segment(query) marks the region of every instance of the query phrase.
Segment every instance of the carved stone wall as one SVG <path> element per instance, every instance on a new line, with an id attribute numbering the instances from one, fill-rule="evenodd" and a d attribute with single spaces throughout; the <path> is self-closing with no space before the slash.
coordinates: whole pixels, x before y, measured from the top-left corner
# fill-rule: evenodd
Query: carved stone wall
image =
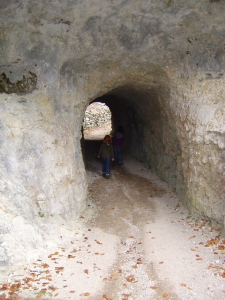
<path id="1" fill-rule="evenodd" d="M 44 239 L 40 216 L 41 212 L 52 222 L 58 218 L 70 219 L 78 215 L 85 207 L 87 192 L 86 176 L 80 147 L 81 131 L 85 111 L 90 102 L 99 97 L 109 106 L 113 116 L 114 125 L 123 124 L 127 135 L 127 150 L 147 165 L 172 187 L 192 212 L 205 215 L 223 227 L 225 212 L 224 202 L 225 172 L 225 78 L 224 16 L 225 10 L 224 1 L 155 1 L 118 0 L 110 1 L 56 0 L 50 1 L 2 0 L 0 4 L 1 27 L 0 32 L 0 151 L 1 177 L 0 181 L 1 247 L 2 266 L 15 262 L 18 258 L 15 249 L 36 248 Z M 29 235 L 19 237 L 17 232 L 27 232 L 32 231 L 33 240 Z"/>

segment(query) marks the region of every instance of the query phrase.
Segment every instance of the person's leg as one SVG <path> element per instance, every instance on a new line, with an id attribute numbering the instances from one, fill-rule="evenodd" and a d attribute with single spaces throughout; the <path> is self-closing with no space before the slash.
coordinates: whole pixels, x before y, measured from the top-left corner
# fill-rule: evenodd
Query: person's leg
<path id="1" fill-rule="evenodd" d="M 102 175 L 104 176 L 106 173 L 106 157 L 102 157 Z"/>
<path id="2" fill-rule="evenodd" d="M 118 162 L 120 165 L 123 164 L 122 161 L 122 147 L 118 147 L 117 151 L 118 153 Z"/>
<path id="3" fill-rule="evenodd" d="M 118 153 L 118 146 L 114 146 L 114 158 L 115 162 L 119 163 L 118 162 L 118 158 L 119 160 Z"/>
<path id="4" fill-rule="evenodd" d="M 105 160 L 106 158 L 106 178 L 109 178 L 110 170 L 110 157 L 106 157 Z"/>

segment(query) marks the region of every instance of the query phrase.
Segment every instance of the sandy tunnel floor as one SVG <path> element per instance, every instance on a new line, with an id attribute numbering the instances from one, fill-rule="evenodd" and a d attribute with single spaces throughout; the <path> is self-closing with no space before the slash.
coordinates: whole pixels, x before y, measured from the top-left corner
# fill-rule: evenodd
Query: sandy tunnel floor
<path id="1" fill-rule="evenodd" d="M 0 287 L 1 299 L 88 299 L 97 300 L 104 299 L 124 300 L 183 299 L 181 300 L 208 299 L 221 300 L 225 298 L 225 240 L 221 239 L 219 231 L 211 226 L 204 218 L 197 220 L 192 218 L 174 193 L 166 185 L 153 174 L 139 163 L 131 159 L 126 159 L 123 166 L 113 166 L 111 172 L 111 178 L 108 180 L 101 177 L 101 163 L 93 158 L 87 161 L 87 170 L 89 185 L 89 197 L 87 210 L 69 231 L 65 228 L 65 235 L 70 236 L 70 242 L 63 245 L 63 242 L 38 260 L 27 266 L 22 266 L 5 279 Z"/>

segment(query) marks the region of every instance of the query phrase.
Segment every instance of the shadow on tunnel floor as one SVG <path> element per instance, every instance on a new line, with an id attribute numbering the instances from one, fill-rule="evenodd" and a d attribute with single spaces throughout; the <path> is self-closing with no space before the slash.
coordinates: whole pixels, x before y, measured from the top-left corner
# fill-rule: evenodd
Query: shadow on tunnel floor
<path id="1" fill-rule="evenodd" d="M 102 141 L 103 140 L 84 140 L 83 143 L 82 149 L 84 161 L 84 162 L 86 166 L 87 161 L 90 161 L 94 159 L 97 159 L 98 152 L 100 148 Z"/>
<path id="2" fill-rule="evenodd" d="M 84 140 L 82 146 L 83 159 L 86 171 L 90 171 L 96 174 L 95 175 L 101 175 L 101 160 L 96 156 L 98 156 L 98 152 L 100 148 L 102 141 L 103 140 Z"/>

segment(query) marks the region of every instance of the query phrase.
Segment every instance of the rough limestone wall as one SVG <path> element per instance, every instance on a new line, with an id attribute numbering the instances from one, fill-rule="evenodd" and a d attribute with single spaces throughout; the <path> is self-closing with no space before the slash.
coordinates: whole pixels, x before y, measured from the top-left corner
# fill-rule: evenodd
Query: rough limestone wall
<path id="1" fill-rule="evenodd" d="M 113 91 L 116 98 L 109 101 L 113 112 L 114 110 L 113 102 L 117 101 L 116 108 L 116 115 L 120 117 L 126 130 L 126 142 L 123 148 L 131 153 L 135 157 L 141 161 L 154 172 L 155 172 L 173 188 L 180 195 L 181 191 L 185 190 L 185 186 L 182 174 L 181 163 L 181 153 L 180 144 L 177 135 L 175 121 L 175 115 L 171 109 L 169 104 L 173 101 L 170 96 L 170 91 L 166 74 L 161 71 L 158 75 L 154 72 L 148 75 L 147 80 L 157 82 L 157 84 L 150 86 L 136 77 L 136 83 L 120 87 Z M 185 193 L 182 193 L 182 198 L 184 197 Z"/>
<path id="2" fill-rule="evenodd" d="M 45 233 L 39 228 L 41 217 L 45 223 L 47 219 L 53 219 L 57 224 L 57 219 L 61 217 L 68 220 L 77 217 L 78 212 L 85 208 L 85 175 L 82 169 L 82 162 L 80 150 L 75 148 L 74 135 L 71 124 L 63 118 L 63 114 L 58 114 L 55 110 L 51 99 L 41 92 L 33 92 L 32 94 L 20 96 L 14 94 L 2 95 L 0 104 L 1 112 L 0 122 L 1 126 L 1 152 L 0 156 L 1 168 L 0 190 L 1 194 L 1 251 L 1 266 L 11 263 L 16 259 L 11 257 L 12 253 L 20 251 L 19 260 L 27 256 L 27 251 L 21 250 L 28 245 L 35 248 L 45 243 L 44 238 Z"/>
<path id="3" fill-rule="evenodd" d="M 169 89 L 166 85 L 163 89 L 161 88 L 151 91 L 148 96 L 144 98 L 144 102 L 140 109 L 140 114 L 142 117 L 142 121 L 138 122 L 139 132 L 142 136 L 143 144 L 143 156 L 142 160 L 150 167 L 153 172 L 155 172 L 175 190 L 179 195 L 179 191 L 185 188 L 182 178 L 180 178 L 179 161 L 181 154 L 180 144 L 177 136 L 174 117 L 174 113 L 171 110 L 169 104 L 174 100 L 170 98 L 170 93 Z"/>
<path id="4" fill-rule="evenodd" d="M 1 221 L 1 235 L 0 240 L 3 253 L 2 265 L 10 263 L 18 245 L 23 240 L 22 248 L 37 247 L 44 237 L 38 212 L 43 211 L 49 219 L 55 216 L 71 218 L 85 207 L 86 189 L 85 172 L 80 149 L 81 129 L 85 110 L 90 102 L 103 95 L 118 89 L 126 91 L 128 87 L 137 87 L 142 98 L 132 95 L 136 100 L 130 109 L 138 109 L 139 117 L 132 142 L 138 144 L 138 133 L 142 139 L 141 146 L 142 158 L 148 161 L 163 179 L 168 181 L 179 193 L 190 208 L 209 217 L 222 224 L 225 215 L 224 202 L 224 136 L 225 132 L 224 115 L 224 79 L 225 55 L 223 39 L 224 35 L 224 1 L 158 1 L 117 0 L 113 1 L 56 0 L 52 1 L 2 0 L 0 4 L 0 15 L 1 19 L 0 38 L 1 146 Z M 32 233 L 16 238 L 19 222 L 22 233 L 29 227 Z M 154 113 L 141 108 L 142 104 L 148 105 L 151 100 L 155 103 L 152 107 Z M 169 166 L 177 167 L 177 174 L 170 179 L 171 170 Z M 156 113 L 155 125 L 147 119 Z M 162 128 L 153 136 L 151 129 Z M 152 153 L 154 156 L 155 165 L 152 164 Z M 155 91 L 154 95 L 144 91 Z M 51 222 L 56 225 L 57 217 Z M 143 124 L 148 124 L 149 128 L 144 128 Z M 151 143 L 156 146 L 148 147 Z"/>
<path id="5" fill-rule="evenodd" d="M 225 199 L 224 195 L 225 189 L 225 162 L 224 158 L 225 140 L 225 95 L 224 80 L 214 78 L 203 81 L 201 77 L 200 80 L 190 80 L 183 89 L 182 93 L 179 97 L 175 96 L 173 103 L 176 116 L 179 112 L 179 118 L 175 118 L 177 130 L 182 152 L 182 172 L 186 187 L 186 203 L 192 212 L 196 212 L 207 216 L 220 225 L 224 224 Z M 183 97 L 183 101 L 179 100 Z M 179 109 L 176 108 L 179 104 Z"/>
<path id="6" fill-rule="evenodd" d="M 208 80 L 203 83 L 197 75 L 189 81 L 184 82 L 178 81 L 176 87 L 172 82 L 169 89 L 150 91 L 148 96 L 139 91 L 139 102 L 142 98 L 142 104 L 135 111 L 137 115 L 136 126 L 134 133 L 137 143 L 134 143 L 133 150 L 134 155 L 141 160 L 160 176 L 164 180 L 176 191 L 182 200 L 190 209 L 192 213 L 207 216 L 218 225 L 223 226 L 224 222 L 225 199 L 224 194 L 225 185 L 224 178 L 225 165 L 224 156 L 225 143 L 224 112 L 225 106 L 224 99 L 225 93 L 224 82 L 221 78 Z"/>

